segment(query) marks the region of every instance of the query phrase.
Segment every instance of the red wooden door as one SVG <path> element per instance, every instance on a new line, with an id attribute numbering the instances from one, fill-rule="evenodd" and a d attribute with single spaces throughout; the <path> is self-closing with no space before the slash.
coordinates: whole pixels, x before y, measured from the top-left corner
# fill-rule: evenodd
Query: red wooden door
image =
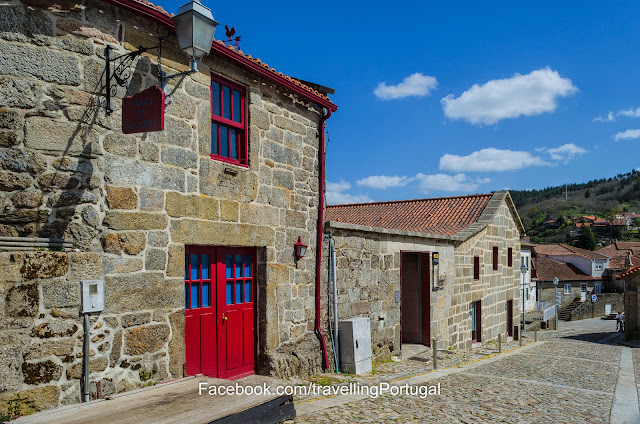
<path id="1" fill-rule="evenodd" d="M 215 289 L 215 278 L 214 274 L 215 266 L 212 262 L 215 257 L 215 250 L 203 247 L 186 247 L 185 260 L 185 329 L 186 371 L 187 375 L 202 374 L 217 377 L 216 344 Z"/>
<path id="2" fill-rule="evenodd" d="M 254 349 L 255 339 L 254 335 L 255 321 L 254 307 L 255 289 L 255 248 L 217 248 L 217 280 L 218 354 L 218 377 L 223 378 L 239 378 L 254 373 L 255 353 Z"/>
<path id="3" fill-rule="evenodd" d="M 237 378 L 254 373 L 255 319 L 254 309 L 255 287 L 255 248 L 231 248 L 186 246 L 185 251 L 185 327 L 186 375 L 202 374 L 222 378 Z"/>

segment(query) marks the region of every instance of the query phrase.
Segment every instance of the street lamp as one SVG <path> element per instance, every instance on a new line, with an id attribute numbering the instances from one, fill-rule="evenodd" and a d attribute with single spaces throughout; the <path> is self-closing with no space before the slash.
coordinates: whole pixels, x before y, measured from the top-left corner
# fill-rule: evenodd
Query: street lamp
<path id="1" fill-rule="evenodd" d="M 218 24 L 214 19 L 210 10 L 197 0 L 193 0 L 179 8 L 177 15 L 173 17 L 174 25 L 179 48 L 188 58 L 190 63 L 190 69 L 196 73 L 197 67 L 196 62 L 204 56 L 209 54 L 211 47 L 216 27 Z"/>
<path id="2" fill-rule="evenodd" d="M 554 294 L 555 314 L 555 330 L 558 330 L 558 293 L 557 291 L 559 280 L 556 276 L 553 280 L 554 287 Z"/>
<path id="3" fill-rule="evenodd" d="M 527 271 L 527 267 L 523 260 L 520 268 L 522 277 L 522 309 L 521 307 L 522 313 L 522 331 L 524 334 L 525 328 L 526 330 L 525 319 L 525 306 L 524 308 L 525 300 L 525 275 Z"/>

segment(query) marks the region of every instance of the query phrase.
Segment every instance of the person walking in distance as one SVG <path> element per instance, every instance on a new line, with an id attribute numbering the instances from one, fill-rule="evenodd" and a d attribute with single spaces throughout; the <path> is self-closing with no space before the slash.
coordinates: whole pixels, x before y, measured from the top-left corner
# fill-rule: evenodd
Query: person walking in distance
<path id="1" fill-rule="evenodd" d="M 616 315 L 616 332 L 620 331 L 620 321 L 621 313 L 619 310 Z"/>
<path id="2" fill-rule="evenodd" d="M 624 312 L 622 312 L 620 318 L 620 331 L 623 332 L 624 332 L 625 324 L 625 316 Z"/>

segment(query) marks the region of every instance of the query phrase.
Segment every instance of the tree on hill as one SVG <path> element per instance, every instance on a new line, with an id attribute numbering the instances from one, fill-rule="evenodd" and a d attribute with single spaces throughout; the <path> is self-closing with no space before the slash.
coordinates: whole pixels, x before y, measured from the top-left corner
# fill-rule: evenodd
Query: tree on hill
<path id="1" fill-rule="evenodd" d="M 576 248 L 577 247 L 589 250 L 595 250 L 597 246 L 596 240 L 593 232 L 590 227 L 583 227 L 579 238 L 576 244 Z"/>

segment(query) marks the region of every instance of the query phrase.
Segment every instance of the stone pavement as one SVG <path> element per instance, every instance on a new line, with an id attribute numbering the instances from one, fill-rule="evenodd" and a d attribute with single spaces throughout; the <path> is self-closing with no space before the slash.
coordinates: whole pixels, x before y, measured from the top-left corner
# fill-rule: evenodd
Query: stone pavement
<path id="1" fill-rule="evenodd" d="M 561 322 L 559 331 L 538 332 L 539 343 L 533 343 L 533 334 L 527 334 L 526 345 L 520 349 L 517 341 L 503 345 L 503 354 L 497 354 L 497 346 L 488 345 L 470 352 L 440 352 L 442 369 L 434 372 L 429 357 L 430 351 L 403 362 L 386 363 L 376 367 L 372 373 L 362 376 L 346 376 L 339 374 L 324 374 L 314 378 L 318 384 L 346 384 L 357 382 L 364 385 L 388 382 L 392 385 L 441 385 L 441 394 L 423 398 L 409 394 L 394 396 L 387 394 L 374 399 L 367 396 L 318 396 L 296 397 L 297 423 L 361 422 L 366 423 L 396 422 L 401 423 L 611 423 L 615 424 L 640 423 L 640 411 L 638 405 L 638 393 L 640 378 L 640 351 L 616 345 L 622 340 L 622 333 L 615 333 L 615 323 L 594 319 L 573 322 Z"/>

